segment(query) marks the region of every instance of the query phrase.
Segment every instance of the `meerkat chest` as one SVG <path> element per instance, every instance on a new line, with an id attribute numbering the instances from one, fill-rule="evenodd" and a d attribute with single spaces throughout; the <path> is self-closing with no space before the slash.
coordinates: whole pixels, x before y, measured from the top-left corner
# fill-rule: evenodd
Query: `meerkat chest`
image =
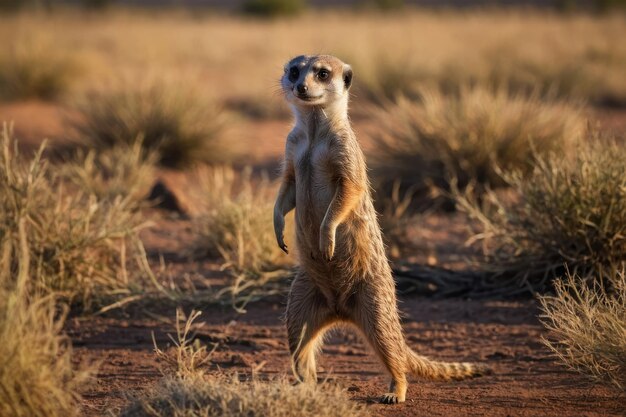
<path id="1" fill-rule="evenodd" d="M 315 143 L 311 144 L 302 140 L 302 144 L 298 144 L 295 151 L 296 190 L 297 198 L 299 201 L 301 209 L 307 206 L 323 214 L 334 194 L 335 186 L 332 181 L 332 177 L 329 147 L 327 143 Z"/>
<path id="2" fill-rule="evenodd" d="M 324 142 L 311 144 L 306 141 L 302 141 L 296 148 L 295 157 L 295 165 L 298 176 L 306 182 L 315 181 L 317 186 L 323 186 L 325 182 L 329 182 L 330 155 L 328 144 Z"/>

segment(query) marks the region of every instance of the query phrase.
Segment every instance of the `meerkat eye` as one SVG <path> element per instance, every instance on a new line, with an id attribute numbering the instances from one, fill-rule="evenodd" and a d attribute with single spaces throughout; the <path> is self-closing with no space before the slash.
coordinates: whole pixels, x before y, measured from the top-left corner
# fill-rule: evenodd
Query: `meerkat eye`
<path id="1" fill-rule="evenodd" d="M 294 82 L 298 79 L 299 75 L 299 69 L 296 67 L 292 67 L 289 71 L 289 80 L 293 82 Z"/>
<path id="2" fill-rule="evenodd" d="M 321 80 L 325 80 L 329 78 L 330 72 L 329 71 L 325 69 L 321 69 L 318 73 L 318 78 Z"/>

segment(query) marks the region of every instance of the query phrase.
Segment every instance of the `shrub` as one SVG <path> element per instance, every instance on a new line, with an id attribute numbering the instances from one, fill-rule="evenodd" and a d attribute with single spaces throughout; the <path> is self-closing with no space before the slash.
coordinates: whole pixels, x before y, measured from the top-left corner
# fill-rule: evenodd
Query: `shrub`
<path id="1" fill-rule="evenodd" d="M 349 401 L 346 397 L 344 390 L 338 387 L 318 387 L 312 384 L 291 385 L 287 380 L 268 381 L 240 382 L 234 378 L 193 376 L 186 379 L 167 377 L 162 383 L 141 399 L 137 401 L 120 414 L 125 417 L 153 416 L 184 417 L 209 417 L 213 416 L 236 417 L 252 416 L 281 417 L 311 416 L 332 417 L 368 416 L 367 411 L 357 404 Z"/>
<path id="2" fill-rule="evenodd" d="M 247 170 L 240 174 L 229 167 L 201 168 L 195 177 L 199 179 L 197 194 L 205 197 L 203 213 L 195 217 L 198 235 L 197 250 L 215 256 L 220 256 L 227 267 L 231 267 L 238 272 L 246 272 L 257 275 L 283 260 L 282 253 L 276 243 L 272 223 L 273 203 L 278 188 L 265 177 L 256 182 L 251 179 L 251 171 Z"/>
<path id="3" fill-rule="evenodd" d="M 458 187 L 463 188 L 471 183 L 481 187 L 497 187 L 505 185 L 501 177 L 501 171 L 517 170 L 526 175 L 532 170 L 532 153 L 543 155 L 551 151 L 571 149 L 581 136 L 583 125 L 579 109 L 564 103 L 547 103 L 536 97 L 511 96 L 505 89 L 494 92 L 478 88 L 462 89 L 458 95 L 446 96 L 435 90 L 423 90 L 416 102 L 401 97 L 392 105 L 376 108 L 373 116 L 380 129 L 374 137 L 374 145 L 371 156 L 375 186 L 387 189 L 398 179 L 404 188 L 412 186 L 418 195 L 423 195 L 434 188 L 449 190 L 451 180 L 456 181 Z"/>
<path id="4" fill-rule="evenodd" d="M 30 161 L 18 154 L 16 142 L 11 141 L 9 130 L 6 126 L 0 140 L 0 193 L 3 197 L 0 201 L 0 238 L 15 242 L 18 235 L 19 219 L 24 219 L 29 230 L 28 247 L 33 268 L 41 270 L 41 280 L 36 283 L 37 289 L 44 292 L 57 293 L 71 303 L 79 305 L 86 309 L 132 292 L 139 287 L 138 277 L 140 273 L 131 268 L 130 260 L 141 252 L 135 250 L 140 243 L 137 238 L 138 231 L 147 225 L 136 212 L 136 207 L 129 199 L 118 196 L 112 199 L 100 198 L 82 189 L 66 185 L 61 178 L 49 169 L 47 162 L 41 158 L 44 145 Z"/>
<path id="5" fill-rule="evenodd" d="M 80 2 L 83 6 L 84 7 L 90 9 L 103 9 L 110 6 L 115 3 L 115 0 L 80 0 Z"/>
<path id="6" fill-rule="evenodd" d="M 589 1 L 573 0 L 558 0 L 556 3 L 556 7 L 561 11 L 566 11 L 591 9 L 597 12 L 607 13 L 607 12 L 626 9 L 626 1 L 622 0 L 593 0 Z"/>
<path id="7" fill-rule="evenodd" d="M 396 259 L 400 258 L 408 252 L 414 249 L 414 246 L 409 235 L 411 225 L 417 220 L 417 215 L 411 211 L 411 204 L 413 195 L 413 191 L 409 188 L 402 196 L 400 193 L 400 182 L 396 181 L 393 185 L 389 196 L 384 196 L 377 204 L 380 212 L 379 217 L 379 222 L 382 229 L 388 255 L 392 258 Z"/>
<path id="8" fill-rule="evenodd" d="M 141 206 L 155 180 L 155 165 L 157 161 L 157 154 L 142 149 L 142 143 L 139 141 L 129 145 L 124 144 L 97 152 L 93 150 L 86 153 L 81 149 L 66 163 L 61 166 L 62 177 L 90 195 L 95 195 L 97 199 L 112 201 L 119 197 L 130 206 Z"/>
<path id="9" fill-rule="evenodd" d="M 201 313 L 193 311 L 185 323 L 181 323 L 182 315 L 177 312 L 177 337 L 175 341 L 175 354 L 173 360 L 167 358 L 166 354 L 155 346 L 158 356 L 175 364 L 176 372 L 174 376 L 165 376 L 161 383 L 136 400 L 120 414 L 124 417 L 154 416 L 183 417 L 209 417 L 214 416 L 235 417 L 254 416 L 277 417 L 305 416 L 336 417 L 368 416 L 367 409 L 347 399 L 344 391 L 338 387 L 325 384 L 321 387 L 314 384 L 291 385 L 285 378 L 266 382 L 257 380 L 241 381 L 237 374 L 230 376 L 224 375 L 210 376 L 205 374 L 200 366 L 210 358 L 210 353 L 193 341 L 194 321 Z"/>
<path id="10" fill-rule="evenodd" d="M 564 273 L 565 266 L 584 280 L 600 279 L 603 285 L 611 285 L 610 279 L 626 264 L 626 177 L 623 170 L 626 165 L 626 150 L 622 145 L 601 143 L 576 147 L 576 158 L 568 159 L 559 154 L 536 156 L 532 171 L 526 177 L 519 171 L 506 177 L 518 198 L 510 198 L 489 191 L 481 204 L 468 193 L 455 192 L 459 204 L 480 226 L 474 240 L 484 241 L 487 255 L 485 268 L 493 274 L 492 286 L 514 286 L 518 288 L 542 291 L 551 284 L 551 279 Z"/>
<path id="11" fill-rule="evenodd" d="M 543 341 L 568 368 L 579 372 L 596 381 L 608 384 L 622 391 L 626 391 L 626 274 L 623 270 L 613 275 L 614 293 L 609 293 L 598 285 L 590 287 L 582 282 L 581 278 L 570 274 L 564 279 L 555 281 L 555 295 L 540 297 L 543 313 L 540 318 L 550 333 L 550 338 Z"/>
<path id="12" fill-rule="evenodd" d="M 231 295 L 235 306 L 242 305 L 254 297 L 263 296 L 278 292 L 285 288 L 284 283 L 275 281 L 285 275 L 285 269 L 289 264 L 289 260 L 277 245 L 273 227 L 273 206 L 278 187 L 265 177 L 253 180 L 251 171 L 247 170 L 240 174 L 229 167 L 212 167 L 198 170 L 194 177 L 195 187 L 191 193 L 203 197 L 202 206 L 194 219 L 196 239 L 193 250 L 196 255 L 207 255 L 221 258 L 224 267 L 232 272 L 235 278 L 226 293 Z"/>
<path id="13" fill-rule="evenodd" d="M 204 101 L 190 91 L 183 91 L 157 84 L 146 89 L 122 90 L 104 94 L 93 94 L 77 107 L 78 116 L 72 123 L 79 139 L 87 141 L 86 146 L 100 150 L 122 145 L 130 146 L 139 140 L 147 151 L 156 153 L 161 164 L 170 167 L 184 167 L 200 162 L 214 162 L 225 161 L 226 148 L 219 145 L 219 136 L 225 126 L 223 116 L 217 107 Z"/>
<path id="14" fill-rule="evenodd" d="M 402 8 L 404 5 L 404 0 L 366 0 L 363 2 L 367 5 L 370 5 L 384 11 L 395 10 Z"/>
<path id="15" fill-rule="evenodd" d="M 26 99 L 37 98 L 47 100 L 55 99 L 69 90 L 71 82 L 77 71 L 77 67 L 67 54 L 60 51 L 48 42 L 34 39 L 23 39 L 17 41 L 8 51 L 0 57 L 0 97 L 8 99 Z"/>
<path id="16" fill-rule="evenodd" d="M 364 100 L 384 107 L 390 105 L 389 100 L 394 100 L 403 95 L 409 98 L 415 98 L 418 94 L 419 86 L 430 77 L 422 68 L 404 60 L 394 59 L 384 54 L 380 54 L 367 63 L 362 61 L 355 57 L 349 61 L 354 61 L 355 73 L 359 76 L 355 80 L 353 93 L 360 101 Z M 345 55 L 350 56 L 350 52 Z"/>
<path id="17" fill-rule="evenodd" d="M 0 0 L 0 11 L 10 11 L 19 9 L 22 6 L 23 0 Z"/>
<path id="18" fill-rule="evenodd" d="M 247 0 L 243 5 L 243 11 L 248 14 L 268 17 L 285 16 L 295 15 L 303 11 L 306 6 L 306 2 L 303 0 Z"/>
<path id="19" fill-rule="evenodd" d="M 586 99 L 592 101 L 597 101 L 605 98 L 606 92 L 603 83 L 594 76 L 588 67 L 581 66 L 579 61 L 570 62 L 564 61 L 557 64 L 548 64 L 523 58 L 506 53 L 498 49 L 496 54 L 490 59 L 492 63 L 487 75 L 486 81 L 495 88 L 499 86 L 506 86 L 511 91 L 526 95 L 538 94 L 548 99 L 560 98 L 565 99 Z M 453 84 L 448 88 L 454 88 Z"/>
<path id="20" fill-rule="evenodd" d="M 54 295 L 42 296 L 37 294 L 35 283 L 45 281 L 41 269 L 31 268 L 28 234 L 31 227 L 24 216 L 17 220 L 18 237 L 14 240 L 9 236 L 0 234 L 0 337 L 2 341 L 0 345 L 0 415 L 7 417 L 48 416 L 52 417 L 75 416 L 79 414 L 78 399 L 79 390 L 91 373 L 84 367 L 74 370 L 71 361 L 71 346 L 67 337 L 61 334 L 66 311 L 56 306 Z"/>

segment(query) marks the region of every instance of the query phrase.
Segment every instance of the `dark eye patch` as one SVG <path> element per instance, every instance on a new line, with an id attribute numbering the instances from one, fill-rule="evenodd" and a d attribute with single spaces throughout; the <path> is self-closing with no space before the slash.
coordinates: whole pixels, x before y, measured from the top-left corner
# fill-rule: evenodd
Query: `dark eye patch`
<path id="1" fill-rule="evenodd" d="M 300 72 L 298 68 L 294 66 L 295 67 L 291 67 L 289 71 L 289 79 L 291 82 L 295 82 L 298 79 Z"/>

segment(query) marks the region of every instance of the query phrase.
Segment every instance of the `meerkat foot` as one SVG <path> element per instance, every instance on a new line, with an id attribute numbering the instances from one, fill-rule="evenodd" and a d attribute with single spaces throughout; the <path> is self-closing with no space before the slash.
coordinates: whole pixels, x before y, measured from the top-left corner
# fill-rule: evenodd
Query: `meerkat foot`
<path id="1" fill-rule="evenodd" d="M 380 403 L 385 404 L 396 404 L 404 402 L 405 400 L 404 398 L 400 398 L 397 394 L 393 393 L 384 393 L 380 399 Z"/>

